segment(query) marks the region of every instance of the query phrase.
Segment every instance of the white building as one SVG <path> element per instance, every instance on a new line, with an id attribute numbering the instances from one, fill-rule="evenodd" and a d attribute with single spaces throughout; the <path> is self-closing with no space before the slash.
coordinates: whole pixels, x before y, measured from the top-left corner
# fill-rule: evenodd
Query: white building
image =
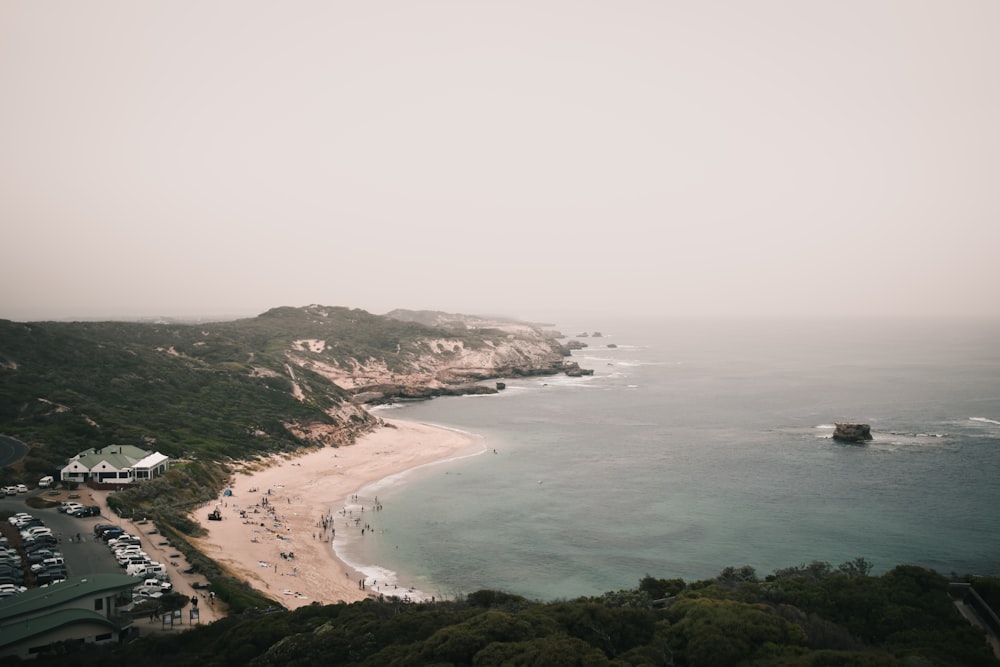
<path id="1" fill-rule="evenodd" d="M 60 476 L 61 481 L 83 483 L 90 481 L 102 484 L 129 484 L 159 476 L 169 470 L 169 457 L 157 452 L 151 452 L 129 445 L 114 445 L 87 450 L 73 457 L 61 471 Z"/>

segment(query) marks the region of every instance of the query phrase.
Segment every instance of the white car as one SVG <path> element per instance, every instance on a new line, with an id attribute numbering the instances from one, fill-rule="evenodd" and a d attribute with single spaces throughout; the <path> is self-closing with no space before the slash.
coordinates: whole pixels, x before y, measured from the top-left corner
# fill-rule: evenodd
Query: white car
<path id="1" fill-rule="evenodd" d="M 8 583 L 0 584 L 0 598 L 4 598 L 18 594 L 27 591 L 26 587 Z"/>
<path id="2" fill-rule="evenodd" d="M 31 572 L 37 572 L 48 567 L 65 566 L 64 558 L 60 557 L 53 557 L 51 558 L 47 558 L 40 562 L 31 565 Z"/>
<path id="3" fill-rule="evenodd" d="M 116 554 L 116 559 L 123 567 L 128 564 L 128 562 L 134 559 L 141 559 L 145 561 L 150 560 L 147 553 L 141 551 L 128 551 L 121 554 Z"/>
<path id="4" fill-rule="evenodd" d="M 137 544 L 127 543 L 123 543 L 117 546 L 117 544 L 111 547 L 111 551 L 117 555 L 123 553 L 131 551 L 134 552 L 143 550 L 142 549 L 141 545 Z"/>
<path id="5" fill-rule="evenodd" d="M 52 535 L 51 529 L 43 526 L 34 526 L 21 531 L 21 535 L 23 539 L 35 538 L 41 535 Z"/>
<path id="6" fill-rule="evenodd" d="M 129 558 L 136 556 L 147 556 L 147 554 L 139 548 L 129 548 L 114 552 L 114 556 L 120 563 Z"/>
<path id="7" fill-rule="evenodd" d="M 153 561 L 147 561 L 140 563 L 131 563 L 126 566 L 126 574 L 132 576 L 149 578 L 152 577 L 166 577 L 166 569 L 161 563 Z"/>
<path id="8" fill-rule="evenodd" d="M 153 578 L 151 579 L 146 579 L 143 583 L 143 588 L 157 589 L 166 592 L 172 590 L 172 585 L 170 581 L 165 581 Z"/>
<path id="9" fill-rule="evenodd" d="M 140 538 L 128 535 L 124 535 L 117 538 L 114 538 L 108 541 L 108 546 L 113 550 L 124 547 L 131 546 L 137 546 L 141 544 Z"/>
<path id="10" fill-rule="evenodd" d="M 142 601 L 159 599 L 163 594 L 163 592 L 159 590 L 135 590 L 133 593 L 133 601 L 138 602 Z"/>
<path id="11" fill-rule="evenodd" d="M 17 493 L 27 493 L 28 489 L 26 485 L 24 484 L 19 484 L 15 486 Z"/>

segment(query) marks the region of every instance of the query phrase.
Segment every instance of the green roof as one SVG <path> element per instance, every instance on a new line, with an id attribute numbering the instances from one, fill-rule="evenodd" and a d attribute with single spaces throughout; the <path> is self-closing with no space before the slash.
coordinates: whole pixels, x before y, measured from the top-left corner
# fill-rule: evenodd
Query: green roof
<path id="1" fill-rule="evenodd" d="M 43 613 L 45 609 L 67 604 L 77 599 L 87 597 L 95 597 L 101 593 L 128 589 L 141 583 L 138 579 L 122 574 L 112 574 L 101 573 L 69 578 L 64 581 L 41 588 L 36 588 L 8 597 L 0 602 L 0 623 L 3 627 L 4 644 L 6 640 L 8 623 L 17 622 L 19 616 Z"/>
<path id="2" fill-rule="evenodd" d="M 153 453 L 131 445 L 112 445 L 97 449 L 93 448 L 82 452 L 75 457 L 83 465 L 91 469 L 102 461 L 106 461 L 120 471 L 129 467 Z"/>

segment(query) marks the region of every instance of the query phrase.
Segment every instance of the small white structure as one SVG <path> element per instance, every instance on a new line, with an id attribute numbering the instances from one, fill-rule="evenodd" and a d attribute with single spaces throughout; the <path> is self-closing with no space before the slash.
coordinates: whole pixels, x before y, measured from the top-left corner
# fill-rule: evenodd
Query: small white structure
<path id="1" fill-rule="evenodd" d="M 129 484 L 155 477 L 164 473 L 169 469 L 169 457 L 157 452 L 149 452 L 140 448 L 128 445 L 113 445 L 111 446 L 87 450 L 71 458 L 60 474 L 61 481 L 83 483 L 90 481 L 103 484 Z"/>

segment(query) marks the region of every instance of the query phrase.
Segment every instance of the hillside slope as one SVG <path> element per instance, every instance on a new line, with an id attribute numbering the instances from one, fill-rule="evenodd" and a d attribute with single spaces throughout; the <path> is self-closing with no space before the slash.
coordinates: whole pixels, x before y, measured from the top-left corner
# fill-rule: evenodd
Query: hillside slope
<path id="1" fill-rule="evenodd" d="M 496 391 L 472 382 L 493 377 L 560 372 L 567 352 L 552 334 L 530 325 L 445 314 L 437 327 L 407 319 L 403 310 L 390 317 L 341 307 L 311 306 L 300 308 L 277 307 L 255 318 L 204 324 L 101 322 L 0 322 L 0 432 L 25 441 L 31 448 L 28 457 L 2 476 L 52 474 L 69 456 L 91 447 L 114 444 L 135 444 L 176 457 L 202 457 L 213 460 L 239 459 L 306 446 L 347 443 L 379 424 L 362 406 L 399 397 Z"/>

